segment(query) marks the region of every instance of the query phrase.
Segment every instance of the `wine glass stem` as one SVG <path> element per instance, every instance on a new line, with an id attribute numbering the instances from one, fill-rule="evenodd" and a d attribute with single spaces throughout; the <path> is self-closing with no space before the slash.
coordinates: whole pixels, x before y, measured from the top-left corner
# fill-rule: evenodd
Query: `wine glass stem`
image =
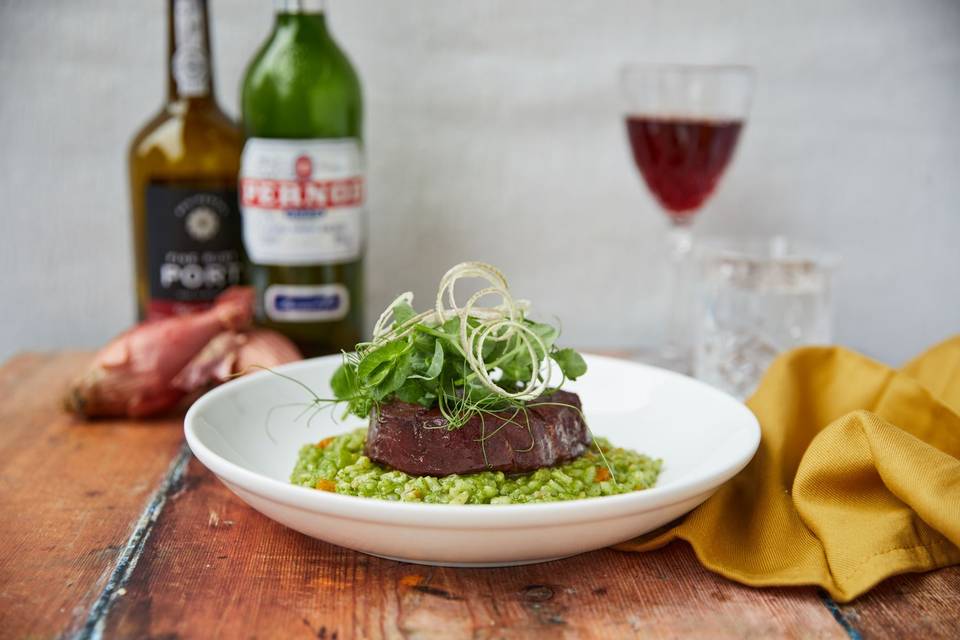
<path id="1" fill-rule="evenodd" d="M 690 366 L 691 338 L 690 334 L 691 324 L 690 317 L 691 293 L 691 257 L 693 241 L 690 221 L 674 220 L 671 225 L 668 235 L 668 300 L 666 337 L 665 344 L 665 356 L 677 361 L 681 368 L 689 370 Z"/>

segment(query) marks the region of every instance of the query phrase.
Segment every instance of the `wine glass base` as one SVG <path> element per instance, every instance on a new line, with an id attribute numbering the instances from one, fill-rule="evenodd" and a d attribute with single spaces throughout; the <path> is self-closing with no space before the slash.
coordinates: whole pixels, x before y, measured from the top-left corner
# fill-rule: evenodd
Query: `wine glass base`
<path id="1" fill-rule="evenodd" d="M 629 359 L 645 364 L 662 368 L 686 375 L 692 375 L 692 359 L 691 352 L 674 348 L 663 348 L 644 347 L 627 352 Z"/>

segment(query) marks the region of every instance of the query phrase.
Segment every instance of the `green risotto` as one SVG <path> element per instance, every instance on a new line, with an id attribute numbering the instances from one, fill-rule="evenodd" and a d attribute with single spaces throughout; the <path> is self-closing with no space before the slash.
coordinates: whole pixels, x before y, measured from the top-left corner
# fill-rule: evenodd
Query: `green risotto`
<path id="1" fill-rule="evenodd" d="M 400 471 L 388 469 L 373 462 L 363 454 L 366 432 L 365 428 L 302 447 L 290 480 L 294 484 L 347 495 L 376 498 L 395 501 L 452 504 L 508 504 L 558 501 L 621 494 L 653 487 L 663 462 L 626 449 L 612 447 L 604 438 L 597 438 L 591 451 L 568 463 L 519 475 L 511 475 L 492 471 L 440 477 L 410 475 Z M 603 452 L 603 458 L 597 453 L 596 444 Z"/>

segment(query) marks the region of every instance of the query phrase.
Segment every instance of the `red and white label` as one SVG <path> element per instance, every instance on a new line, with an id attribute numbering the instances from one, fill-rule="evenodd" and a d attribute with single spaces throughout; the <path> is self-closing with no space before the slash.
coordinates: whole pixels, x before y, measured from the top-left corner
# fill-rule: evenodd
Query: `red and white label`
<path id="1" fill-rule="evenodd" d="M 241 204 L 245 206 L 266 209 L 325 209 L 363 206 L 363 179 L 359 177 L 339 180 L 329 180 L 323 181 L 302 179 L 294 180 L 285 180 L 241 178 Z"/>
<path id="2" fill-rule="evenodd" d="M 242 213 L 244 244 L 251 260 L 257 264 L 288 265 L 317 265 L 351 261 L 359 258 L 363 250 L 364 212 L 364 181 L 361 151 L 357 139 L 305 140 L 251 138 L 247 141 L 242 155 L 240 177 L 240 204 Z"/>

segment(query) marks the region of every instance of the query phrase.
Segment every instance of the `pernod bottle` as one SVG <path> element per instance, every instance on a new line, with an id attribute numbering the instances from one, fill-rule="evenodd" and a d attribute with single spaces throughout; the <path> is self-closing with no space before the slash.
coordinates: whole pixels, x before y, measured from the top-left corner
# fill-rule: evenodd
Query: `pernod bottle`
<path id="1" fill-rule="evenodd" d="M 168 96 L 163 109 L 133 138 L 129 153 L 138 312 L 140 319 L 154 319 L 201 310 L 208 307 L 219 292 L 243 279 L 244 262 L 236 184 L 243 138 L 238 128 L 219 108 L 214 97 L 206 0 L 168 0 Z"/>
<path id="2" fill-rule="evenodd" d="M 242 120 L 246 140 L 241 161 L 240 190 L 244 244 L 248 253 L 250 277 L 257 290 L 257 321 L 290 337 L 307 356 L 353 349 L 361 334 L 364 236 L 364 173 L 362 153 L 362 95 L 357 74 L 328 31 L 322 3 L 308 0 L 278 0 L 273 31 L 249 66 L 242 87 Z"/>

